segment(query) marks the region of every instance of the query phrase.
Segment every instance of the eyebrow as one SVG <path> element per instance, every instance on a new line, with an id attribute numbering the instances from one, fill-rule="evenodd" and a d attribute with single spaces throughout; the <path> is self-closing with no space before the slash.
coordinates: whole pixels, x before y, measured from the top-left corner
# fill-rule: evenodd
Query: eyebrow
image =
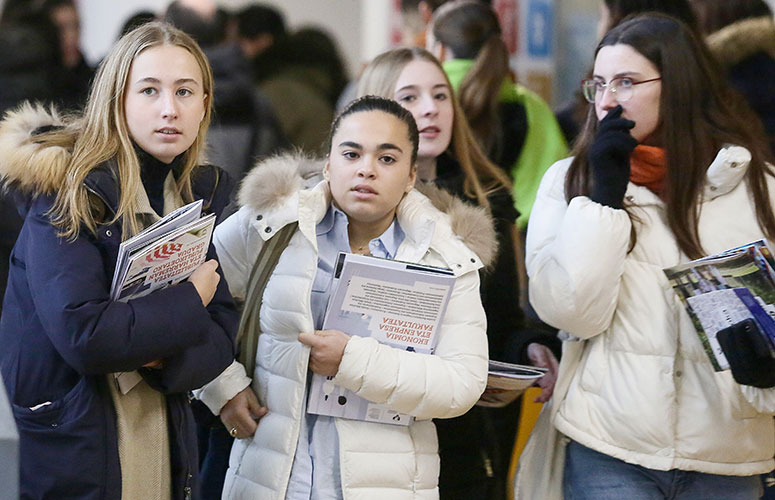
<path id="1" fill-rule="evenodd" d="M 176 85 L 189 84 L 199 85 L 199 83 L 196 79 L 192 78 L 181 78 L 174 82 Z M 136 83 L 152 83 L 159 84 L 162 82 L 158 79 L 153 77 L 146 77 L 136 81 Z"/>
<path id="2" fill-rule="evenodd" d="M 417 86 L 419 85 L 409 84 L 411 85 L 406 85 L 400 88 L 395 91 L 396 93 L 405 90 L 413 90 L 419 87 Z M 449 85 L 445 83 L 440 83 L 433 86 L 432 89 L 436 89 L 440 87 L 442 88 L 449 89 Z"/>
<path id="3" fill-rule="evenodd" d="M 642 76 L 641 72 L 635 71 L 626 71 L 622 72 L 616 73 L 612 79 L 627 77 L 638 76 Z M 603 79 L 603 77 L 595 74 L 592 78 L 596 78 Z"/>
<path id="4" fill-rule="evenodd" d="M 379 151 L 390 149 L 399 151 L 399 152 L 403 153 L 403 150 L 398 146 L 394 144 L 390 143 L 383 143 L 378 145 L 376 149 Z M 349 147 L 357 149 L 363 149 L 362 145 L 352 141 L 345 141 L 341 143 L 340 142 L 339 147 Z"/>

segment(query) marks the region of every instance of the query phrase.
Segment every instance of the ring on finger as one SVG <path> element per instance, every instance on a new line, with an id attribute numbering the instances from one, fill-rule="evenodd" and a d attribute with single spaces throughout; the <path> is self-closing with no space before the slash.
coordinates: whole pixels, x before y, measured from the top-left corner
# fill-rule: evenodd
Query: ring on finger
<path id="1" fill-rule="evenodd" d="M 237 428 L 233 426 L 229 432 L 230 436 L 236 438 L 237 432 Z"/>

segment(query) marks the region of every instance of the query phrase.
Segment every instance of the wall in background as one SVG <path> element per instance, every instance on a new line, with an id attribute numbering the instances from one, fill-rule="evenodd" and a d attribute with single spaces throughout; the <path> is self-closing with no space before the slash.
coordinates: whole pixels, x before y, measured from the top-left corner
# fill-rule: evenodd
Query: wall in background
<path id="1" fill-rule="evenodd" d="M 314 25 L 326 29 L 336 40 L 349 71 L 354 73 L 359 68 L 361 60 L 362 11 L 364 2 L 356 0 L 315 1 L 303 0 L 267 0 L 261 3 L 274 5 L 285 14 L 287 23 L 292 29 L 307 25 Z M 139 10 L 150 10 L 160 14 L 169 3 L 156 0 L 78 0 L 82 21 L 82 47 L 88 61 L 95 63 L 102 59 L 115 41 L 125 20 Z M 220 0 L 218 4 L 229 10 L 236 10 L 255 2 L 251 0 Z M 382 2 L 386 0 L 368 0 L 369 4 Z"/>

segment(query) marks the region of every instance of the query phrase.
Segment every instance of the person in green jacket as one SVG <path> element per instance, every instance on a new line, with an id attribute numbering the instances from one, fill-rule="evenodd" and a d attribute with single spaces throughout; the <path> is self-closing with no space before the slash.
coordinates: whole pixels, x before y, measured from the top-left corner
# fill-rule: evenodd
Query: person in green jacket
<path id="1" fill-rule="evenodd" d="M 487 3 L 470 0 L 460 0 L 446 3 L 435 11 L 427 39 L 427 48 L 440 60 L 460 100 L 462 107 L 477 138 L 492 160 L 512 177 L 515 206 L 520 213 L 517 223 L 520 229 L 525 230 L 540 181 L 545 171 L 555 162 L 567 156 L 568 146 L 552 111 L 542 98 L 527 88 L 514 82 L 509 69 L 508 51 L 501 37 L 501 31 L 497 15 Z"/>

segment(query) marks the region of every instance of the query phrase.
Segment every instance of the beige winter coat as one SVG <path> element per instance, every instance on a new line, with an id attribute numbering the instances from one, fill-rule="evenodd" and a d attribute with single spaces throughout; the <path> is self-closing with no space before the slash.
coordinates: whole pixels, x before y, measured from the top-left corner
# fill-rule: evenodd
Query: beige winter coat
<path id="1" fill-rule="evenodd" d="M 752 475 L 773 470 L 775 449 L 775 389 L 760 389 L 735 383 L 730 371 L 715 372 L 688 316 L 661 269 L 687 261 L 666 222 L 664 203 L 649 189 L 629 183 L 626 195 L 641 223 L 636 223 L 637 245 L 628 253 L 631 223 L 625 211 L 608 208 L 582 196 L 565 201 L 564 182 L 571 158 L 556 163 L 544 177 L 532 215 L 527 242 L 527 261 L 531 302 L 542 319 L 585 342 L 583 354 L 574 373 L 560 373 L 560 382 L 570 377 L 568 392 L 557 400 L 556 428 L 587 447 L 631 463 L 658 470 L 678 469 L 725 475 Z M 708 255 L 763 238 L 744 179 L 750 156 L 742 147 L 734 154 L 723 150 L 708 171 L 698 228 L 701 243 Z M 775 180 L 769 177 L 770 197 L 775 201 Z"/>

